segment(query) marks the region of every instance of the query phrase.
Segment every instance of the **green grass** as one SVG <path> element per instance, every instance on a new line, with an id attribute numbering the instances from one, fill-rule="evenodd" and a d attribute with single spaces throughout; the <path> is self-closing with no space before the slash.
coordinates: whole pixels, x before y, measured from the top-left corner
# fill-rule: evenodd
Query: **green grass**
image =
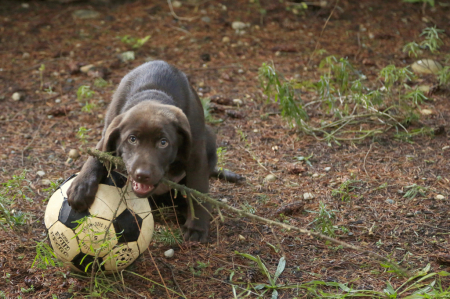
<path id="1" fill-rule="evenodd" d="M 31 182 L 26 177 L 27 171 L 24 170 L 20 175 L 13 175 L 11 179 L 1 184 L 3 186 L 0 190 L 0 226 L 4 229 L 9 228 L 15 230 L 26 224 L 29 219 L 31 219 L 31 214 L 11 207 L 15 203 L 20 200 L 25 200 L 30 202 L 34 201 L 29 196 L 35 195 L 33 191 L 29 186 Z"/>

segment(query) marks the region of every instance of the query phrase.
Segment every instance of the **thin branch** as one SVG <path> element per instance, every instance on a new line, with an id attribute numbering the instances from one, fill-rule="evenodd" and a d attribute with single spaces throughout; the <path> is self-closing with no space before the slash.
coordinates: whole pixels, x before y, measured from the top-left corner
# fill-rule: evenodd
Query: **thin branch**
<path id="1" fill-rule="evenodd" d="M 268 225 L 271 226 L 277 226 L 288 231 L 294 231 L 316 237 L 342 246 L 346 248 L 361 252 L 374 259 L 390 265 L 393 268 L 410 278 L 411 275 L 408 270 L 391 261 L 387 258 L 377 253 L 365 249 L 333 238 L 317 232 L 302 228 L 289 225 L 261 217 L 260 216 L 248 213 L 212 198 L 208 195 L 173 182 L 163 178 L 161 182 L 170 187 L 188 195 L 196 200 L 201 204 L 203 202 L 208 202 L 217 207 L 231 211 L 240 216 L 249 218 Z M 90 148 L 86 152 L 95 157 L 100 157 L 105 161 L 110 161 L 120 168 L 124 168 L 125 165 L 120 157 L 114 157 L 107 153 Z"/>
<path id="2" fill-rule="evenodd" d="M 176 19 L 181 20 L 187 21 L 191 21 L 197 18 L 199 17 L 180 17 L 175 13 L 172 5 L 172 1 L 171 0 L 167 0 L 172 16 Z"/>

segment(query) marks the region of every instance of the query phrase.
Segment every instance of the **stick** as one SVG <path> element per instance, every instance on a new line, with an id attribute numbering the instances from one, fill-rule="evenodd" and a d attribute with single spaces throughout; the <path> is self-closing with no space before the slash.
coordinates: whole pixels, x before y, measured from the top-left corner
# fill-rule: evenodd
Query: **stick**
<path id="1" fill-rule="evenodd" d="M 240 216 L 249 218 L 266 224 L 270 226 L 277 226 L 285 229 L 288 231 L 295 231 L 300 233 L 314 236 L 342 246 L 346 248 L 361 252 L 374 259 L 390 265 L 390 266 L 408 277 L 412 276 L 407 270 L 379 254 L 362 248 L 358 246 L 352 245 L 317 232 L 306 229 L 285 224 L 258 216 L 233 207 L 212 198 L 208 195 L 178 184 L 163 178 L 161 182 L 174 189 L 186 194 L 200 203 L 204 202 L 208 202 L 218 207 L 231 211 Z M 86 150 L 87 153 L 104 161 L 108 161 L 123 169 L 125 168 L 125 164 L 121 158 L 112 156 L 110 154 L 91 148 Z"/>

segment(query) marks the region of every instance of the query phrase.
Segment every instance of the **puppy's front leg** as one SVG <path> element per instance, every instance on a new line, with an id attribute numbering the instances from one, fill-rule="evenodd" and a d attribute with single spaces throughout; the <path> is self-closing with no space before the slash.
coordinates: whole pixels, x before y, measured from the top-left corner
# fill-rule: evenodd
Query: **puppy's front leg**
<path id="1" fill-rule="evenodd" d="M 195 216 L 192 214 L 188 204 L 187 219 L 185 226 L 185 230 L 184 237 L 185 241 L 198 241 L 206 244 L 209 231 L 211 205 L 205 202 L 200 205 L 192 198 Z M 209 189 L 209 172 L 207 163 L 206 152 L 203 146 L 203 150 L 193 150 L 194 154 L 190 157 L 191 167 L 186 168 L 186 186 L 203 193 L 208 193 Z"/>
<path id="2" fill-rule="evenodd" d="M 88 209 L 95 200 L 95 196 L 98 190 L 98 186 L 100 182 L 107 173 L 107 171 L 103 164 L 97 159 L 93 157 L 89 157 L 79 173 L 70 186 L 67 191 L 68 201 L 69 205 L 76 211 L 84 211 Z M 97 144 L 97 149 L 102 149 L 103 139 Z"/>

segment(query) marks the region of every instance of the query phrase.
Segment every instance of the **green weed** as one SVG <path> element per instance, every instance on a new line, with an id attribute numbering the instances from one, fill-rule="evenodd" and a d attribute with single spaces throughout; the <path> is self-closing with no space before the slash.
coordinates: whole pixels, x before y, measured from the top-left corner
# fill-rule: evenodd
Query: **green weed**
<path id="1" fill-rule="evenodd" d="M 227 153 L 227 149 L 223 147 L 218 147 L 216 151 L 218 160 L 217 162 L 217 166 L 221 168 L 224 167 L 225 163 L 225 157 Z"/>
<path id="2" fill-rule="evenodd" d="M 334 225 L 335 213 L 334 215 L 335 210 L 328 210 L 326 204 L 321 201 L 319 203 L 319 211 L 308 211 L 308 212 L 317 214 L 317 215 L 314 220 L 309 224 L 315 224 L 315 228 L 321 232 L 323 234 L 334 238 L 336 229 L 339 229 Z"/>
<path id="3" fill-rule="evenodd" d="M 1 184 L 2 188 L 0 190 L 0 226 L 5 230 L 5 226 L 11 228 L 9 229 L 14 229 L 24 225 L 31 216 L 29 213 L 26 213 L 19 210 L 12 209 L 11 205 L 19 199 L 30 201 L 33 200 L 26 194 L 35 194 L 29 186 L 30 182 L 26 177 L 26 173 L 25 169 L 20 175 L 13 175 L 12 179 L 9 180 Z"/>
<path id="4" fill-rule="evenodd" d="M 80 127 L 77 133 L 77 136 L 83 144 L 86 144 L 88 142 L 87 139 L 89 137 L 88 132 L 91 130 L 84 127 Z"/>
<path id="5" fill-rule="evenodd" d="M 31 266 L 31 268 L 35 267 L 35 266 L 40 269 L 47 269 L 48 266 L 62 266 L 63 263 L 58 260 L 52 249 L 46 242 L 47 241 L 41 241 L 43 242 L 38 242 L 36 245 L 36 255 L 34 260 Z"/>
<path id="6" fill-rule="evenodd" d="M 308 116 L 306 112 L 303 108 L 300 96 L 296 94 L 292 82 L 288 81 L 282 79 L 280 74 L 276 72 L 275 67 L 264 63 L 259 69 L 259 78 L 264 94 L 268 96 L 269 99 L 273 97 L 274 101 L 280 104 L 282 116 L 291 122 L 295 122 L 299 126 L 302 120 L 308 119 Z"/>
<path id="7" fill-rule="evenodd" d="M 450 66 L 445 66 L 445 67 L 441 69 L 438 73 L 438 78 L 440 87 L 441 86 L 446 86 L 450 85 Z"/>
<path id="8" fill-rule="evenodd" d="M 294 158 L 298 160 L 299 161 L 304 161 L 308 166 L 312 167 L 312 165 L 310 161 L 309 161 L 313 156 L 315 154 L 311 153 L 311 155 L 304 157 L 306 156 L 299 156 Z"/>
<path id="9" fill-rule="evenodd" d="M 354 191 L 361 188 L 355 184 L 358 184 L 362 182 L 361 180 L 349 179 L 339 185 L 337 189 L 333 189 L 331 195 L 334 197 L 340 197 L 341 201 L 348 201 L 353 198 L 357 198 L 358 196 L 351 193 Z"/>
<path id="10" fill-rule="evenodd" d="M 409 199 L 413 199 L 417 196 L 419 195 L 423 197 L 425 197 L 427 192 L 429 188 L 427 187 L 420 186 L 416 184 L 412 184 L 414 185 L 406 186 L 405 189 L 409 189 L 407 190 L 403 197 Z"/>
<path id="11" fill-rule="evenodd" d="M 160 242 L 168 246 L 179 244 L 181 244 L 183 241 L 182 235 L 180 229 L 161 227 L 161 228 L 155 231 L 153 237 L 156 242 Z"/>
<path id="12" fill-rule="evenodd" d="M 252 214 L 255 214 L 256 212 L 256 208 L 251 205 L 246 201 L 244 201 L 242 205 L 241 203 L 241 209 L 245 212 Z"/>
<path id="13" fill-rule="evenodd" d="M 149 35 L 142 38 L 136 38 L 129 35 L 126 35 L 121 38 L 120 37 L 121 42 L 122 42 L 130 46 L 134 49 L 136 49 L 141 47 L 149 40 L 151 36 Z"/>
<path id="14" fill-rule="evenodd" d="M 413 41 L 413 42 L 408 43 L 403 47 L 402 51 L 405 53 L 407 52 L 410 57 L 413 55 L 415 56 L 413 57 L 417 57 L 420 52 L 421 52 L 419 44 Z"/>
<path id="15" fill-rule="evenodd" d="M 98 88 L 103 88 L 107 86 L 108 84 L 108 82 L 102 78 L 96 78 L 94 82 L 94 86 Z"/>
<path id="16" fill-rule="evenodd" d="M 271 274 L 259 256 L 252 256 L 252 255 L 235 251 L 235 253 L 248 259 L 256 263 L 261 273 L 267 277 L 269 283 L 260 283 L 255 286 L 251 286 L 254 290 L 258 291 L 265 290 L 257 296 L 259 298 L 263 298 L 265 293 L 272 292 L 271 299 L 278 299 L 278 290 L 285 288 L 291 288 L 294 286 L 290 286 L 277 284 L 277 281 L 279 277 L 283 272 L 285 270 L 286 262 L 285 258 L 283 257 L 280 258 L 277 268 L 273 276 Z M 233 292 L 236 299 L 236 291 L 233 285 Z"/>
<path id="17" fill-rule="evenodd" d="M 405 95 L 405 98 L 409 100 L 414 104 L 412 105 L 418 106 L 418 105 L 423 103 L 426 99 L 427 100 L 429 99 L 424 95 L 422 91 L 417 88 L 414 89 L 414 90 L 410 92 Z"/>
<path id="18" fill-rule="evenodd" d="M 418 136 L 426 136 L 430 137 L 434 136 L 434 131 L 432 128 L 426 127 L 421 127 L 423 128 L 413 129 L 407 132 L 398 132 L 394 134 L 394 138 L 401 141 L 411 143 L 415 143 L 411 140 Z"/>
<path id="19" fill-rule="evenodd" d="M 80 102 L 84 100 L 92 98 L 95 93 L 94 91 L 90 89 L 90 86 L 84 85 L 83 85 L 79 87 L 77 91 L 77 100 Z"/>
<path id="20" fill-rule="evenodd" d="M 87 101 L 86 102 L 84 106 L 83 106 L 81 110 L 82 112 L 91 113 L 93 109 L 97 108 L 97 105 L 94 103 Z"/>
<path id="21" fill-rule="evenodd" d="M 445 32 L 445 30 L 439 29 L 437 29 L 435 25 L 434 27 L 429 27 L 424 29 L 422 33 L 419 35 L 424 36 L 425 36 L 425 38 L 420 44 L 422 47 L 427 48 L 433 53 L 437 52 L 442 45 L 444 44 L 439 35 Z"/>
<path id="22" fill-rule="evenodd" d="M 209 98 L 200 98 L 204 113 L 205 119 L 207 122 L 212 123 L 219 123 L 223 121 L 222 119 L 216 119 L 211 115 L 210 100 Z"/>

